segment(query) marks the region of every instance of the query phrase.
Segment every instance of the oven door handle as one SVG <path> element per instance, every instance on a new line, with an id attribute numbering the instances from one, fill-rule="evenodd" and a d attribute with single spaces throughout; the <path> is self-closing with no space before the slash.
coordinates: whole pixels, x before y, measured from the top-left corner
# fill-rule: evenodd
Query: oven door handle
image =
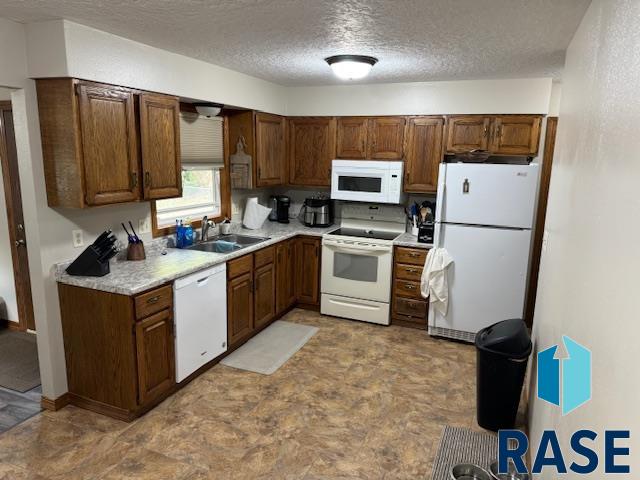
<path id="1" fill-rule="evenodd" d="M 323 245 L 325 245 L 339 251 L 350 252 L 356 254 L 362 255 L 371 254 L 379 254 L 390 253 L 391 251 L 390 247 L 380 246 L 363 246 L 344 244 L 325 240 Z"/>

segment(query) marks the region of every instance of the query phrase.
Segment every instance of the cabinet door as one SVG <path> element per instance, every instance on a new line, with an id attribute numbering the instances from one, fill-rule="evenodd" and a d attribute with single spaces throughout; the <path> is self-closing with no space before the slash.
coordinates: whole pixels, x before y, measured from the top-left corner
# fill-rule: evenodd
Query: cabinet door
<path id="1" fill-rule="evenodd" d="M 293 252 L 293 240 L 288 240 L 277 245 L 276 264 L 276 314 L 279 315 L 296 302 L 296 294 L 294 286 L 295 276 L 295 264 Z"/>
<path id="2" fill-rule="evenodd" d="M 303 237 L 296 240 L 296 294 L 297 300 L 301 303 L 312 305 L 319 305 L 320 265 L 320 239 Z"/>
<path id="3" fill-rule="evenodd" d="M 409 192 L 436 192 L 439 166 L 443 156 L 443 141 L 444 119 L 429 117 L 411 117 L 408 121 L 405 155 L 405 168 L 404 191 Z"/>
<path id="4" fill-rule="evenodd" d="M 362 159 L 366 158 L 367 150 L 368 124 L 368 119 L 365 117 L 342 117 L 337 119 L 337 158 L 344 159 Z"/>
<path id="5" fill-rule="evenodd" d="M 491 117 L 477 116 L 452 116 L 448 118 L 446 151 L 449 153 L 462 153 L 477 149 L 484 150 L 488 150 L 488 140 Z"/>
<path id="6" fill-rule="evenodd" d="M 272 320 L 275 315 L 276 308 L 275 285 L 275 269 L 273 263 L 269 263 L 256 269 L 254 273 L 254 283 L 255 287 L 254 296 L 254 320 L 255 328 L 259 328 L 265 325 Z"/>
<path id="7" fill-rule="evenodd" d="M 140 127 L 143 174 L 144 199 L 157 199 L 177 197 L 182 196 L 182 183 L 180 149 L 179 116 L 179 102 L 177 98 L 170 96 L 144 93 L 140 95 Z"/>
<path id="8" fill-rule="evenodd" d="M 253 315 L 253 273 L 249 272 L 232 279 L 228 280 L 228 292 L 227 296 L 228 300 L 227 308 L 228 322 L 228 345 L 232 346 L 247 337 L 254 330 Z"/>
<path id="9" fill-rule="evenodd" d="M 171 388 L 175 383 L 175 363 L 173 325 L 173 319 L 171 310 L 167 309 L 136 323 L 136 338 L 138 373 L 139 403 L 144 404 L 150 402 Z"/>
<path id="10" fill-rule="evenodd" d="M 368 158 L 373 159 L 396 160 L 401 160 L 403 156 L 403 147 L 405 124 L 405 118 L 401 117 L 382 117 L 369 119 L 369 153 Z"/>
<path id="11" fill-rule="evenodd" d="M 139 180 L 139 165 L 134 98 L 133 93 L 125 89 L 100 85 L 80 83 L 78 87 L 78 100 L 81 126 L 85 184 L 85 200 L 88 205 L 101 205 L 139 200 L 140 195 Z"/>
<path id="12" fill-rule="evenodd" d="M 494 118 L 492 140 L 489 148 L 494 154 L 517 155 L 526 155 L 528 156 L 537 154 L 540 135 L 541 118 L 538 116 L 499 116 Z"/>
<path id="13" fill-rule="evenodd" d="M 331 175 L 331 162 L 336 156 L 336 119 L 331 117 L 308 117 L 306 118 L 290 118 L 289 123 L 289 184 L 299 185 L 329 186 Z"/>
<path id="14" fill-rule="evenodd" d="M 267 114 L 257 113 L 255 121 L 256 151 L 256 187 L 279 185 L 286 183 L 286 159 L 285 136 L 285 118 L 280 116 Z"/>

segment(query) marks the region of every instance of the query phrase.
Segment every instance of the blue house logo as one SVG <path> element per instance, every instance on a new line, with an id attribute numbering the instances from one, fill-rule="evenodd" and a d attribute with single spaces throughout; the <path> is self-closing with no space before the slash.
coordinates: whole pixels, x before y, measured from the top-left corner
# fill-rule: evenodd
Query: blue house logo
<path id="1" fill-rule="evenodd" d="M 563 336 L 563 343 L 568 356 L 564 358 L 556 358 L 558 344 L 537 353 L 538 366 L 537 377 L 537 395 L 540 399 L 562 408 L 562 414 L 566 415 L 587 402 L 591 399 L 591 351 L 573 340 L 567 336 Z"/>

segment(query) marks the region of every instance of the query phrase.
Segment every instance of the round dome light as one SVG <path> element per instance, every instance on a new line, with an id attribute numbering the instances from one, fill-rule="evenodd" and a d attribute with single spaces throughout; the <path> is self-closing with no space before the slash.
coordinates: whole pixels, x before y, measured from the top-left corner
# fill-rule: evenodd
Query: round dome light
<path id="1" fill-rule="evenodd" d="M 377 63 L 378 59 L 369 56 L 355 55 L 335 55 L 325 59 L 337 77 L 344 80 L 357 80 L 366 77 L 369 73 L 373 65 Z"/>

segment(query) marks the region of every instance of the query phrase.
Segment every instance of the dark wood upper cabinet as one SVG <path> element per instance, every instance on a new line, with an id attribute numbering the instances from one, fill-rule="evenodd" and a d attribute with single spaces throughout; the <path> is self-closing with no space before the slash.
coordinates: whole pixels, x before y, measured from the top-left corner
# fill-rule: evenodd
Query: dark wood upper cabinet
<path id="1" fill-rule="evenodd" d="M 142 180 L 144 195 L 144 199 L 153 199 L 177 197 L 182 196 L 182 181 L 180 151 L 179 111 L 179 98 L 170 96 L 144 93 L 140 95 L 140 126 L 142 161 L 144 176 Z"/>
<path id="2" fill-rule="evenodd" d="M 275 115 L 260 113 L 255 114 L 255 147 L 256 179 L 255 186 L 260 187 L 267 186 L 280 185 L 286 183 L 286 148 L 285 139 L 286 121 L 285 117 Z"/>
<path id="3" fill-rule="evenodd" d="M 368 148 L 368 153 L 367 158 L 371 159 L 390 160 L 401 160 L 403 157 L 403 147 L 405 124 L 405 117 L 379 117 L 369 119 Z"/>
<path id="4" fill-rule="evenodd" d="M 321 242 L 319 238 L 309 237 L 300 237 L 295 240 L 296 269 L 296 281 L 295 279 L 297 301 L 303 304 L 317 306 L 320 302 L 320 268 Z"/>
<path id="5" fill-rule="evenodd" d="M 342 159 L 365 159 L 367 155 L 367 145 L 369 129 L 368 117 L 339 117 L 337 121 L 337 153 L 336 157 Z"/>
<path id="6" fill-rule="evenodd" d="M 479 116 L 452 116 L 448 118 L 446 151 L 449 153 L 461 153 L 473 150 L 487 150 L 491 123 L 491 117 L 477 115 Z"/>
<path id="7" fill-rule="evenodd" d="M 436 192 L 439 169 L 443 156 L 444 119 L 440 117 L 410 117 L 407 123 L 405 153 L 405 171 L 404 188 L 405 192 L 426 193 Z"/>
<path id="8" fill-rule="evenodd" d="M 145 199 L 169 198 L 181 195 L 181 177 L 178 112 L 178 98 L 121 87 L 68 78 L 36 79 L 47 198 L 49 206 L 79 208 L 135 201 L 142 199 L 143 185 Z"/>
<path id="9" fill-rule="evenodd" d="M 146 404 L 155 400 L 173 386 L 175 382 L 175 362 L 173 324 L 173 318 L 171 310 L 167 309 L 136 323 L 136 337 L 139 395 L 141 404 Z"/>
<path id="10" fill-rule="evenodd" d="M 133 92 L 108 86 L 85 83 L 79 83 L 76 88 L 78 95 L 78 103 L 80 115 L 79 129 L 81 131 L 85 186 L 85 202 L 90 206 L 133 201 L 138 200 L 140 191 L 138 185 L 139 165 L 137 141 L 134 96 Z"/>
<path id="11" fill-rule="evenodd" d="M 293 185 L 329 186 L 331 177 L 331 162 L 336 156 L 336 119 L 332 117 L 291 117 L 289 121 L 289 183 Z"/>
<path id="12" fill-rule="evenodd" d="M 532 156 L 537 154 L 540 137 L 541 115 L 455 115 L 447 118 L 447 133 L 446 152 L 451 154 L 468 152 L 475 149 L 486 150 L 495 155 Z"/>
<path id="13" fill-rule="evenodd" d="M 540 137 L 541 117 L 539 116 L 522 115 L 522 116 L 512 115 L 514 116 L 495 116 L 493 123 L 493 130 L 489 149 L 492 153 L 508 155 L 536 155 L 538 151 L 538 146 Z"/>

